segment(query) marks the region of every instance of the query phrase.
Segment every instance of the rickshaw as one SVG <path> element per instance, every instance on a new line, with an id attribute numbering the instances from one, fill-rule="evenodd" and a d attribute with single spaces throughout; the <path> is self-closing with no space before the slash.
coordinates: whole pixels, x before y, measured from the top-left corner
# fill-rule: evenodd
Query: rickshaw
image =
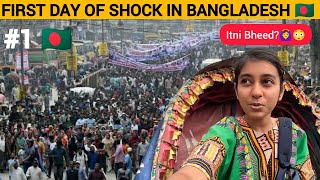
<path id="1" fill-rule="evenodd" d="M 226 116 L 241 116 L 243 112 L 236 98 L 233 85 L 234 71 L 232 65 L 240 58 L 234 57 L 210 65 L 201 70 L 189 80 L 185 83 L 173 98 L 162 117 L 162 119 L 150 143 L 149 148 L 144 157 L 138 172 L 135 177 L 135 180 L 161 180 L 166 179 L 180 168 L 183 163 L 210 127 L 214 125 L 219 120 Z M 289 74 L 285 74 L 285 93 L 282 101 L 278 103 L 273 113 L 274 117 L 289 117 L 300 127 L 306 132 L 308 139 L 308 146 L 313 167 L 318 178 L 320 174 L 320 110 L 316 103 L 311 101 L 302 90 L 299 89 Z"/>

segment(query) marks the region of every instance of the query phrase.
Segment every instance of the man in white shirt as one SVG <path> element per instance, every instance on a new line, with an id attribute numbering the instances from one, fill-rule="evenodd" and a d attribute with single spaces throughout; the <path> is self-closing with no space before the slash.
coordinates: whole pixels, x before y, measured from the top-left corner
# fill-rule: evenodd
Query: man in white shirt
<path id="1" fill-rule="evenodd" d="M 52 151 L 56 146 L 56 142 L 50 142 L 49 147 L 50 145 L 50 150 Z"/>
<path id="2" fill-rule="evenodd" d="M 0 113 L 2 116 L 3 111 L 2 113 L 2 108 L 5 104 L 6 98 L 2 92 L 0 92 Z"/>
<path id="3" fill-rule="evenodd" d="M 138 123 L 137 125 L 135 120 L 133 120 L 132 123 L 131 128 L 132 132 L 136 130 L 137 132 L 138 130 L 138 126 L 139 128 Z"/>
<path id="4" fill-rule="evenodd" d="M 5 85 L 3 81 L 1 81 L 0 86 L 0 90 L 3 94 L 4 93 L 6 92 L 5 87 Z"/>
<path id="5" fill-rule="evenodd" d="M 87 162 L 88 164 L 88 158 L 86 152 L 85 154 L 81 148 L 80 148 L 75 156 L 74 155 L 73 161 L 75 162 L 79 161 L 77 162 L 80 162 L 80 168 L 86 168 L 86 170 L 88 166 Z"/>
<path id="6" fill-rule="evenodd" d="M 16 100 L 17 102 L 18 90 L 16 86 L 15 85 L 12 89 L 11 93 L 12 97 L 12 103 L 15 104 Z"/>
<path id="7" fill-rule="evenodd" d="M 131 78 L 130 81 L 131 81 L 131 85 L 135 88 L 137 86 L 136 82 L 136 78 Z"/>
<path id="8" fill-rule="evenodd" d="M 11 169 L 11 180 L 27 180 L 27 178 L 25 174 L 24 173 L 23 169 L 20 167 L 18 167 L 18 162 L 16 161 L 14 161 L 9 168 Z"/>
<path id="9" fill-rule="evenodd" d="M 81 117 L 82 118 L 79 118 L 76 122 L 76 126 L 78 126 L 76 127 L 81 126 L 85 123 L 86 119 L 85 119 Z"/>
<path id="10" fill-rule="evenodd" d="M 11 153 L 10 159 L 7 161 L 7 165 L 9 168 L 9 180 L 12 180 L 11 176 L 13 167 L 13 162 L 14 164 L 15 160 L 18 160 L 18 156 L 17 158 L 14 153 Z M 18 165 L 19 167 L 19 164 Z"/>
<path id="11" fill-rule="evenodd" d="M 26 173 L 26 175 L 29 179 L 30 180 L 43 180 L 42 176 L 42 172 L 40 168 L 39 169 L 37 160 L 34 160 L 33 162 L 33 166 L 29 167 Z"/>
<path id="12" fill-rule="evenodd" d="M 4 165 L 5 159 L 5 148 L 6 150 L 5 145 L 6 143 L 5 138 L 5 134 L 2 132 L 0 136 L 0 170 L 2 171 L 6 168 L 2 165 Z"/>
<path id="13" fill-rule="evenodd" d="M 61 76 L 63 76 L 67 77 L 68 75 L 67 71 L 65 70 L 67 69 L 63 69 L 61 73 Z"/>
<path id="14" fill-rule="evenodd" d="M 87 144 L 84 145 L 84 147 L 85 151 L 89 152 L 91 149 L 91 147 L 93 147 L 95 152 L 97 152 L 97 149 L 95 145 L 93 145 L 91 141 L 88 141 Z"/>

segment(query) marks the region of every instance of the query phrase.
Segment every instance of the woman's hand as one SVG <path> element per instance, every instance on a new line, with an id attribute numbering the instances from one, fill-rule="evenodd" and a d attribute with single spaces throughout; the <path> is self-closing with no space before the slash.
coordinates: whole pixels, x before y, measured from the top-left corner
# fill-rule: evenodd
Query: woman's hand
<path id="1" fill-rule="evenodd" d="M 207 176 L 200 170 L 198 168 L 191 166 L 186 166 L 181 169 L 168 178 L 168 180 L 208 180 Z"/>

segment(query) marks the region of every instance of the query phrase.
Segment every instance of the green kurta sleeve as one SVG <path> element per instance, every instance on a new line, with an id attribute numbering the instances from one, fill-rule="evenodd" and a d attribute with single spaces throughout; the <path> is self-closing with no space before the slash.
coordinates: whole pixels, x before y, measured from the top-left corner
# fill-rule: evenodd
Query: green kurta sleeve
<path id="1" fill-rule="evenodd" d="M 299 128 L 297 129 L 295 129 L 294 136 L 297 135 L 296 138 L 297 138 L 296 143 L 296 149 L 298 150 L 296 153 L 296 167 L 301 170 L 300 171 L 301 174 L 300 175 L 301 179 L 308 180 L 315 180 L 315 176 L 309 155 L 309 153 L 307 141 L 307 137 L 306 133 Z"/>
<path id="2" fill-rule="evenodd" d="M 235 126 L 235 122 L 233 117 L 226 117 L 221 120 L 215 125 L 211 127 L 206 135 L 204 135 L 201 141 L 198 145 L 192 152 L 183 167 L 189 165 L 197 168 L 203 172 L 209 179 L 213 179 L 221 177 L 227 177 L 227 172 L 232 162 L 234 152 L 236 143 L 236 140 L 234 130 Z"/>

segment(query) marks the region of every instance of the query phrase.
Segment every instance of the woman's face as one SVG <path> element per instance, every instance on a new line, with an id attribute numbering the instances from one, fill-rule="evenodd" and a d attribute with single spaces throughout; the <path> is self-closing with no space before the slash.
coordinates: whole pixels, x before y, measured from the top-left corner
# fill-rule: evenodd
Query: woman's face
<path id="1" fill-rule="evenodd" d="M 270 116 L 278 101 L 282 100 L 283 92 L 283 87 L 280 93 L 280 86 L 284 85 L 280 84 L 280 79 L 279 74 L 276 68 L 270 63 L 266 61 L 260 60 L 256 60 L 254 61 L 248 61 L 243 67 L 239 75 L 238 82 L 236 89 L 236 94 L 241 106 L 247 117 L 253 120 L 256 119 L 262 119 L 268 116 Z"/>

